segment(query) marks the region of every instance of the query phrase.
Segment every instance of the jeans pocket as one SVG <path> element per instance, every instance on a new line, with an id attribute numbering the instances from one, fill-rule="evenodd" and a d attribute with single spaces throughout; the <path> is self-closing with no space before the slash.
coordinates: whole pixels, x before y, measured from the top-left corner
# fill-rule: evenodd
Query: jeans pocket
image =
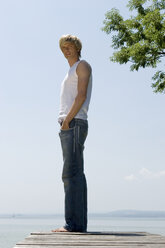
<path id="1" fill-rule="evenodd" d="M 71 130 L 75 128 L 76 127 L 71 127 L 73 128 L 65 129 L 60 129 L 60 131 L 61 131 L 64 132 L 62 131 L 66 132 Z"/>
<path id="2" fill-rule="evenodd" d="M 75 128 L 76 127 L 74 127 L 70 128 L 65 130 L 66 129 L 60 129 L 59 134 L 60 137 L 65 136 L 70 136 L 73 132 Z"/>

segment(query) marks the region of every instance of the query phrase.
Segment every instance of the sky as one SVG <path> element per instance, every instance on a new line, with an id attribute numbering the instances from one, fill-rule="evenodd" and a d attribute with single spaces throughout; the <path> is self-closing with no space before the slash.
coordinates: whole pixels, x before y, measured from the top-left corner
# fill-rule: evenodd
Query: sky
<path id="1" fill-rule="evenodd" d="M 165 198 L 163 194 L 165 186 L 165 134 L 164 130 L 165 124 L 165 95 L 153 93 L 151 78 L 156 70 L 151 68 L 141 69 L 137 72 L 130 72 L 130 64 L 122 65 L 111 62 L 109 58 L 113 53 L 111 35 L 107 35 L 101 30 L 106 12 L 114 7 L 119 9 L 124 18 L 131 16 L 126 6 L 127 1 L 112 0 L 92 1 L 86 0 L 82 1 L 74 0 L 67 1 L 45 0 L 0 0 L 0 134 L 0 213 L 46 213 L 50 214 L 63 213 L 64 205 L 64 191 L 61 179 L 62 167 L 62 154 L 59 137 L 59 127 L 58 120 L 60 87 L 63 79 L 69 68 L 68 63 L 59 49 L 59 38 L 64 34 L 73 34 L 78 36 L 83 43 L 82 58 L 91 64 L 93 72 L 93 89 L 88 116 L 89 126 L 89 131 L 85 146 L 85 172 L 88 184 L 88 212 L 93 213 L 106 213 L 114 210 L 125 209 L 148 210 L 165 210 Z M 158 68 L 164 68 L 161 63 Z"/>

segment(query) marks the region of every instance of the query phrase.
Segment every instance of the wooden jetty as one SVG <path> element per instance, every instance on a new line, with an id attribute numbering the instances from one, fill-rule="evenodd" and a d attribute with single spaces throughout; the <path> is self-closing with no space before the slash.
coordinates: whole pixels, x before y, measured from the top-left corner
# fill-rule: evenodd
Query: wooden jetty
<path id="1" fill-rule="evenodd" d="M 41 232 L 35 232 L 30 234 L 31 235 L 21 242 L 17 243 L 13 248 L 84 248 L 82 247 L 91 248 L 108 248 L 106 247 L 121 248 L 165 248 L 165 237 L 160 235 L 152 234 L 144 232 L 98 232 L 76 233 L 73 232 L 69 233 L 63 233 Z"/>

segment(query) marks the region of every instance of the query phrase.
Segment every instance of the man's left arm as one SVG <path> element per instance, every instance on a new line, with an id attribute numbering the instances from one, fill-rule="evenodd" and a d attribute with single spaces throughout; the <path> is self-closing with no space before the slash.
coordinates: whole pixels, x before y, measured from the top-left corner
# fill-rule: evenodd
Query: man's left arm
<path id="1" fill-rule="evenodd" d="M 85 101 L 87 96 L 87 92 L 88 84 L 91 72 L 91 68 L 89 64 L 85 61 L 81 61 L 77 67 L 77 72 L 76 70 L 78 77 L 78 92 L 73 104 L 68 114 L 63 122 L 61 129 L 69 129 L 69 124 L 71 121 L 76 115 L 79 111 Z"/>

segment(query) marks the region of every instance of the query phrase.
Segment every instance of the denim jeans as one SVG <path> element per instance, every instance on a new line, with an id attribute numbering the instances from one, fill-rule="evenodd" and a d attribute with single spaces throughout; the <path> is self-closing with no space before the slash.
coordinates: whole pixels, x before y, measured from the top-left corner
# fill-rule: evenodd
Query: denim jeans
<path id="1" fill-rule="evenodd" d="M 64 165 L 63 163 L 62 179 L 64 184 L 65 200 L 65 222 L 66 222 L 64 227 L 69 231 L 78 232 L 86 232 L 87 228 L 87 187 L 86 180 L 84 172 L 84 164 L 83 157 L 84 143 L 87 135 L 88 129 L 88 124 L 87 120 L 78 119 L 74 118 L 71 122 L 68 130 L 60 130 L 59 136 L 60 136 L 61 143 L 63 155 L 63 159 Z"/>

